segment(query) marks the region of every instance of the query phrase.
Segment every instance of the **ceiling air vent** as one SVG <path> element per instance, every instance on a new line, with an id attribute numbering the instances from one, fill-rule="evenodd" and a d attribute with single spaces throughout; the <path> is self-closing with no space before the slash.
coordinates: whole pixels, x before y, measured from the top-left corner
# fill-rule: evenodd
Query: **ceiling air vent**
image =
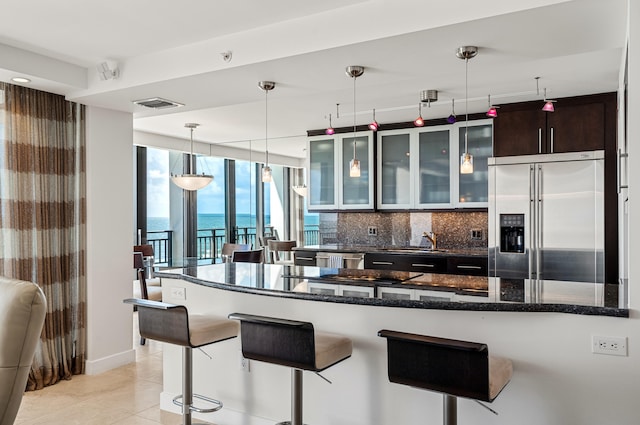
<path id="1" fill-rule="evenodd" d="M 185 106 L 183 104 L 157 97 L 147 99 L 137 100 L 132 103 L 143 106 L 149 108 L 160 109 Z"/>

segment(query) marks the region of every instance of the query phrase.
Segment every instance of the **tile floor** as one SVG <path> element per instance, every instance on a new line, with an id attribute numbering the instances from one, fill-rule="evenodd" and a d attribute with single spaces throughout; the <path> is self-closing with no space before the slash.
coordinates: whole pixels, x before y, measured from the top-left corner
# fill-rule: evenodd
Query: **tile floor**
<path id="1" fill-rule="evenodd" d="M 160 343 L 148 340 L 144 346 L 140 347 L 137 326 L 134 327 L 134 345 L 137 362 L 95 376 L 75 375 L 70 381 L 63 381 L 44 389 L 25 393 L 14 425 L 80 425 L 177 425 L 181 423 L 180 415 L 160 411 L 159 400 L 162 389 L 162 349 Z M 137 325 L 137 317 L 133 322 Z"/>

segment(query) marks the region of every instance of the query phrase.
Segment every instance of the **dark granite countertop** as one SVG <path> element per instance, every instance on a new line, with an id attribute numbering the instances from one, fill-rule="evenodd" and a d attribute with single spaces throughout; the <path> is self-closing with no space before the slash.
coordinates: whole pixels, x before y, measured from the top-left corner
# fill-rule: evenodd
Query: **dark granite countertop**
<path id="1" fill-rule="evenodd" d="M 434 249 L 416 246 L 385 246 L 363 245 L 341 244 L 325 244 L 323 245 L 308 245 L 295 248 L 293 250 L 299 250 L 321 252 L 344 253 L 368 253 L 409 254 L 439 255 L 448 256 L 488 256 L 488 249 Z"/>
<path id="2" fill-rule="evenodd" d="M 225 263 L 163 270 L 155 273 L 162 278 L 176 278 L 214 288 L 265 295 L 317 301 L 391 307 L 478 311 L 550 312 L 619 317 L 630 317 L 627 306 L 609 305 L 612 299 L 617 299 L 618 286 L 593 283 L 556 281 L 514 280 L 486 277 L 377 270 L 336 269 L 328 268 L 242 263 Z M 323 293 L 313 293 L 313 288 L 320 286 L 331 288 L 368 288 L 372 297 L 346 296 Z M 411 299 L 401 299 L 385 296 L 393 293 L 400 294 Z"/>

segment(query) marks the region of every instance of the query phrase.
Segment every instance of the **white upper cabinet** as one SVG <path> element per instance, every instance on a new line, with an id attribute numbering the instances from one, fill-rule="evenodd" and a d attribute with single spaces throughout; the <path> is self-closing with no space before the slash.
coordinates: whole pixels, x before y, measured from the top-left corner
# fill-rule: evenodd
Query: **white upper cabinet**
<path id="1" fill-rule="evenodd" d="M 465 123 L 448 125 L 385 131 L 378 132 L 378 145 L 377 208 L 381 210 L 386 209 L 443 209 L 473 207 L 487 207 L 488 203 L 487 191 L 488 187 L 487 158 L 492 154 L 492 120 L 479 120 L 469 122 L 467 143 L 469 152 L 474 156 L 474 173 L 466 175 L 459 175 L 459 158 L 464 149 Z"/>
<path id="2" fill-rule="evenodd" d="M 344 210 L 348 209 L 367 210 L 373 210 L 374 206 L 373 187 L 373 132 L 362 132 L 313 137 L 308 139 L 308 165 L 309 173 L 308 192 L 308 210 Z M 355 156 L 360 163 L 360 177 L 350 177 L 350 162 Z"/>

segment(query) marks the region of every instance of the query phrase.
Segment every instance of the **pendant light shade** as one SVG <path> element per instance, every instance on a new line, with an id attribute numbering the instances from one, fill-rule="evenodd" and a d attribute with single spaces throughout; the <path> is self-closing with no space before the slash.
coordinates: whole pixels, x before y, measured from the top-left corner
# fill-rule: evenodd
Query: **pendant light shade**
<path id="1" fill-rule="evenodd" d="M 350 177 L 360 177 L 360 161 L 356 157 L 356 88 L 356 79 L 364 73 L 364 67 L 360 66 L 347 66 L 346 71 L 347 75 L 353 78 L 354 85 L 353 86 L 353 140 L 353 158 L 349 164 L 349 173 Z"/>
<path id="2" fill-rule="evenodd" d="M 188 173 L 177 175 L 171 174 L 171 178 L 172 182 L 182 189 L 190 191 L 198 190 L 203 188 L 213 181 L 214 177 L 203 173 L 201 174 L 192 174 L 192 164 L 195 158 L 193 155 L 193 130 L 200 125 L 196 123 L 186 123 L 185 127 L 190 129 L 190 150 L 188 162 Z"/>
<path id="3" fill-rule="evenodd" d="M 542 110 L 546 112 L 554 112 L 555 110 L 553 103 L 556 101 L 554 100 L 550 100 L 546 98 L 546 87 L 544 90 L 544 100 L 545 104 L 543 105 Z"/>
<path id="4" fill-rule="evenodd" d="M 268 92 L 275 88 L 275 82 L 269 81 L 260 81 L 258 85 L 265 93 L 265 164 L 262 169 L 262 183 L 270 183 L 272 180 L 272 171 L 270 166 L 269 168 L 268 157 Z"/>
<path id="5" fill-rule="evenodd" d="M 329 127 L 326 128 L 325 133 L 327 135 L 331 135 L 335 134 L 335 130 L 332 126 L 332 118 L 330 113 L 329 116 Z"/>
<path id="6" fill-rule="evenodd" d="M 455 99 L 452 99 L 452 111 L 450 115 L 448 116 L 447 121 L 449 124 L 453 124 L 456 122 L 455 105 Z"/>
<path id="7" fill-rule="evenodd" d="M 498 116 L 497 109 L 498 107 L 492 105 L 490 95 L 488 95 L 488 100 L 489 108 L 486 113 L 486 116 L 490 118 L 495 118 Z"/>
<path id="8" fill-rule="evenodd" d="M 456 54 L 457 57 L 465 60 L 465 152 L 461 155 L 460 166 L 460 174 L 469 174 L 473 173 L 473 157 L 468 151 L 468 61 L 477 55 L 479 49 L 475 46 L 462 46 L 457 49 Z"/>
<path id="9" fill-rule="evenodd" d="M 379 127 L 379 125 L 375 117 L 375 109 L 373 109 L 373 121 L 368 125 L 369 129 L 373 131 L 377 131 Z"/>
<path id="10" fill-rule="evenodd" d="M 422 103 L 419 103 L 419 116 L 413 122 L 415 127 L 421 127 L 425 125 L 425 123 L 421 113 L 421 109 Z"/>

